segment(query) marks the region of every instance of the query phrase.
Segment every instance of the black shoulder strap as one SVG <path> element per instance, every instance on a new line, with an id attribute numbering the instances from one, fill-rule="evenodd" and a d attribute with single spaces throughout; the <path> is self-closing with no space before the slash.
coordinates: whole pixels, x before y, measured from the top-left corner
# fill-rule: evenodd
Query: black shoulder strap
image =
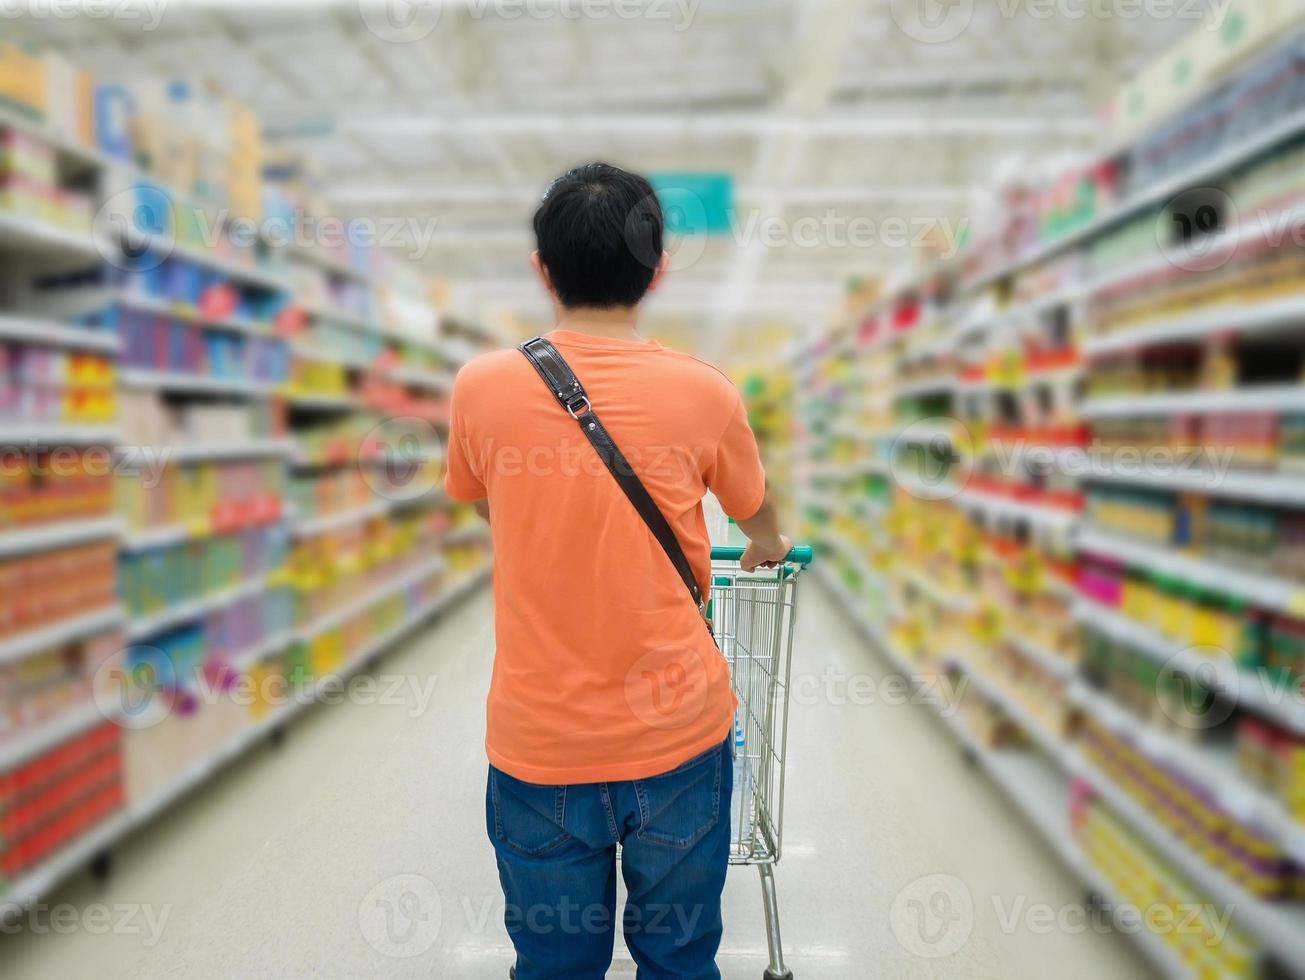
<path id="1" fill-rule="evenodd" d="M 701 612 L 704 605 L 699 585 L 688 560 L 674 532 L 660 509 L 597 417 L 583 387 L 563 357 L 549 341 L 541 337 L 536 337 L 521 344 L 519 348 L 538 373 L 560 404 L 578 423 L 582 431 L 629 500 L 668 556 Z"/>

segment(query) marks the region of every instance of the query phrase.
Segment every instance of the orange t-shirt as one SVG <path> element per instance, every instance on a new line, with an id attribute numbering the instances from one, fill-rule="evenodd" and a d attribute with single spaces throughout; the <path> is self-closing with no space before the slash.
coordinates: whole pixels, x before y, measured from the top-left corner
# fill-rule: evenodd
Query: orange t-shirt
<path id="1" fill-rule="evenodd" d="M 497 648 L 488 702 L 487 754 L 494 766 L 528 783 L 561 784 L 637 779 L 660 774 L 721 742 L 731 730 L 735 705 L 725 662 L 671 562 L 584 436 L 520 351 L 512 349 L 482 355 L 460 369 L 453 388 L 446 489 L 453 499 L 489 501 L 493 544 Z M 548 334 L 586 389 L 596 413 L 672 526 L 707 595 L 711 548 L 700 501 L 709 489 L 732 518 L 751 518 L 763 503 L 766 479 L 740 394 L 722 372 L 702 361 L 651 342 L 609 339 L 558 330 Z"/>

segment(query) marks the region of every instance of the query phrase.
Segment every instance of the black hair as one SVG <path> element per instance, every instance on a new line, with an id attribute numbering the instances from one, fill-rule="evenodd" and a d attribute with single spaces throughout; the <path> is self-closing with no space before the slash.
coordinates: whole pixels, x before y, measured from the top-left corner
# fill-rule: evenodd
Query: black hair
<path id="1" fill-rule="evenodd" d="M 596 161 L 573 169 L 552 181 L 532 219 L 539 255 L 561 303 L 565 306 L 605 308 L 636 305 L 647 293 L 663 251 L 664 215 L 653 188 L 643 176 Z"/>

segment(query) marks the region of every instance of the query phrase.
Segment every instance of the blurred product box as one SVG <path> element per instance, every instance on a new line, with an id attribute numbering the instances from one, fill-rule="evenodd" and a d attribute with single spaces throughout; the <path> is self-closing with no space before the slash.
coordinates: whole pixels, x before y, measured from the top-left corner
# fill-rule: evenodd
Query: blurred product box
<path id="1" fill-rule="evenodd" d="M 11 42 L 0 42 L 0 103 L 15 109 L 25 115 L 43 118 L 46 113 L 46 99 L 47 91 L 45 62 L 38 56 Z"/>
<path id="2" fill-rule="evenodd" d="M 42 56 L 46 80 L 45 123 L 54 134 L 86 147 L 94 146 L 95 134 L 93 106 L 94 98 L 94 84 L 90 75 L 57 54 L 48 51 Z"/>
<path id="3" fill-rule="evenodd" d="M 1208 20 L 1194 29 L 1180 42 L 1119 90 L 1106 114 L 1114 122 L 1114 136 L 1121 139 L 1130 137 L 1196 98 L 1200 92 L 1225 77 L 1268 44 L 1286 37 L 1291 29 L 1305 17 L 1305 3 L 1300 0 L 1228 0 L 1219 4 Z"/>
<path id="4" fill-rule="evenodd" d="M 95 88 L 94 101 L 95 141 L 98 148 L 106 155 L 123 160 L 131 160 L 133 152 L 130 124 L 136 110 L 135 101 L 130 91 L 121 83 L 98 83 Z"/>

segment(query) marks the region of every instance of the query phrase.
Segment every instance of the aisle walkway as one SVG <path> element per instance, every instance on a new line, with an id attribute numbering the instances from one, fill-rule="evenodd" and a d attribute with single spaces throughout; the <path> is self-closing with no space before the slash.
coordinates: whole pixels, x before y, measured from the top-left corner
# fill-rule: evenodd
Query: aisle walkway
<path id="1" fill-rule="evenodd" d="M 120 934 L 94 935 L 91 929 L 0 937 L 0 961 L 11 980 L 83 976 L 115 978 L 443 978 L 500 980 L 510 960 L 490 849 L 483 832 L 483 702 L 492 651 L 489 596 L 480 594 L 382 663 L 380 673 L 407 682 L 402 704 L 342 704 L 312 711 L 279 749 L 262 749 L 120 850 L 116 875 L 103 892 L 85 877 L 69 883 L 52 901 L 110 905 L 114 922 L 133 902 L 146 905 Z M 920 706 L 868 704 L 867 691 L 879 689 L 886 670 L 816 588 L 809 590 L 801 621 L 800 702 L 793 707 L 787 850 L 778 878 L 791 966 L 800 980 L 917 977 L 1085 980 L 1147 976 L 1124 938 L 1043 928 L 1044 907 L 1074 926 L 1079 889 L 981 775 L 966 768 L 954 744 Z M 726 979 L 759 977 L 764 966 L 764 935 L 755 873 L 738 869 L 729 883 L 722 967 Z M 424 711 L 422 687 L 433 676 L 438 682 Z M 627 958 L 611 974 L 634 976 Z M 931 945 L 920 943 L 920 928 L 933 930 Z M 148 922 L 162 927 L 151 943 Z"/>

